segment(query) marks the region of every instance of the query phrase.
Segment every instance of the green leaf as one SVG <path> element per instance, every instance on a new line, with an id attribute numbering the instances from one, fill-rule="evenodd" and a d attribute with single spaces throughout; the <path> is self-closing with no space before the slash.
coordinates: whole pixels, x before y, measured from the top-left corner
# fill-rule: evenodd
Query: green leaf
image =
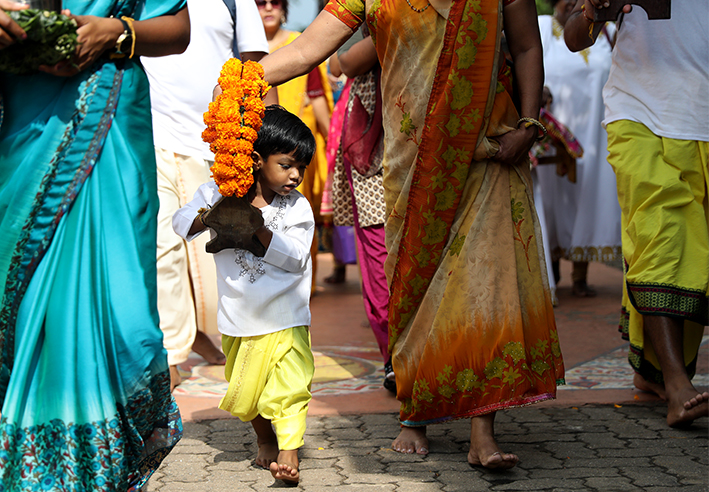
<path id="1" fill-rule="evenodd" d="M 77 45 L 77 25 L 75 20 L 67 16 L 55 12 L 33 9 L 6 12 L 27 34 L 27 40 L 17 42 L 0 51 L 0 71 L 15 74 L 29 74 L 35 72 L 40 65 L 53 65 L 61 61 L 71 59 L 75 52 Z"/>

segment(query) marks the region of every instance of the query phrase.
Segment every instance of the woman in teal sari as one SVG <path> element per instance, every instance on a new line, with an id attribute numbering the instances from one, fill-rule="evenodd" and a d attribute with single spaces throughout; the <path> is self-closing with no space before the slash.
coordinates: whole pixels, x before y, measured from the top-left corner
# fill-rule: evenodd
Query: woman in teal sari
<path id="1" fill-rule="evenodd" d="M 0 94 L 5 116 L 0 123 L 0 378 L 0 490 L 138 490 L 181 436 L 182 427 L 178 409 L 170 393 L 168 367 L 157 318 L 155 257 L 157 200 L 148 83 L 137 56 L 160 56 L 183 51 L 189 41 L 189 22 L 184 0 L 65 0 L 63 7 L 78 15 L 79 46 L 73 63 L 41 68 L 43 72 L 23 77 L 0 73 Z M 8 27 L 7 15 L 0 13 L 0 50 L 7 46 L 8 32 L 17 34 L 17 26 Z M 124 32 L 135 35 L 122 58 L 110 58 Z M 17 9 L 10 1 L 0 0 L 0 7 Z M 115 18 L 123 16 L 136 20 L 127 25 Z"/>

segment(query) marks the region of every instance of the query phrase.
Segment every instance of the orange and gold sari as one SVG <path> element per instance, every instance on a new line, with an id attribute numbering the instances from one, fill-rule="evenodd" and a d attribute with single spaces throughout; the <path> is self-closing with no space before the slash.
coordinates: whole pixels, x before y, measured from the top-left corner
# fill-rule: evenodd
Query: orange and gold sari
<path id="1" fill-rule="evenodd" d="M 414 426 L 477 415 L 554 398 L 557 383 L 563 381 L 564 372 L 546 275 L 539 226 L 533 202 L 528 166 L 506 167 L 491 160 L 498 146 L 491 138 L 515 128 L 518 117 L 510 96 L 509 74 L 500 55 L 502 0 L 456 0 L 445 6 L 441 0 L 378 0 L 331 0 L 325 9 L 353 29 L 367 19 L 382 68 L 383 117 L 386 136 L 384 172 L 388 218 L 386 224 L 388 256 L 386 267 L 391 291 L 389 332 L 403 425 Z"/>

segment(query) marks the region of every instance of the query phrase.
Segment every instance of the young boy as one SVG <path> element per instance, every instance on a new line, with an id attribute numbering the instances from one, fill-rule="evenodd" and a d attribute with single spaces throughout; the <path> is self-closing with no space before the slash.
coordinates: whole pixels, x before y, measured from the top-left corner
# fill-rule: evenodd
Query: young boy
<path id="1" fill-rule="evenodd" d="M 255 215 L 260 213 L 254 235 L 258 247 L 250 250 L 229 248 L 214 254 L 218 280 L 218 326 L 222 336 L 222 346 L 227 359 L 225 374 L 230 386 L 219 407 L 252 424 L 257 435 L 258 453 L 255 464 L 269 469 L 275 478 L 294 483 L 299 481 L 298 448 L 302 446 L 314 367 L 309 334 L 310 317 L 309 302 L 312 275 L 310 249 L 314 233 L 314 217 L 307 199 L 295 189 L 302 181 L 304 172 L 315 150 L 315 140 L 310 130 L 298 117 L 277 106 L 268 107 L 254 147 L 254 183 L 246 196 Z M 173 227 L 177 234 L 189 241 L 208 228 L 205 223 L 212 224 L 201 210 L 213 206 L 221 197 L 216 184 L 212 180 L 199 188 L 192 200 L 173 215 Z M 240 230 L 249 230 L 248 222 L 231 224 Z"/>

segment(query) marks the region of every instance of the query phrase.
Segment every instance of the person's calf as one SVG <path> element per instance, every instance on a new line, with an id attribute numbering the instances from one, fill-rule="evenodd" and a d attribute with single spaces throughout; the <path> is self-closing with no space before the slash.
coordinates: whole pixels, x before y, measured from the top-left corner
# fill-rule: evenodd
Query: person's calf
<path id="1" fill-rule="evenodd" d="M 256 458 L 253 463 L 262 468 L 269 469 L 270 465 L 278 459 L 279 451 L 277 437 L 271 425 L 270 421 L 258 415 L 251 423 L 257 435 L 257 439 L 258 453 Z"/>

